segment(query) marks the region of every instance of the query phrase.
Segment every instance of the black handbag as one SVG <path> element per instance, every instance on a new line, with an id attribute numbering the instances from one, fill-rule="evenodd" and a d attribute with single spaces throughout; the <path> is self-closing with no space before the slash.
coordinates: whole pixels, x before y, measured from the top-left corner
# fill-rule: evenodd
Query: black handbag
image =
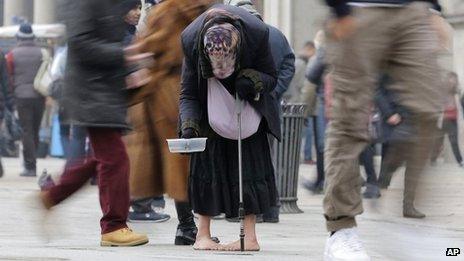
<path id="1" fill-rule="evenodd" d="M 20 124 L 18 119 L 9 109 L 5 109 L 5 120 L 6 130 L 8 131 L 9 135 L 12 140 L 16 141 L 20 140 L 23 134 L 23 131 Z"/>

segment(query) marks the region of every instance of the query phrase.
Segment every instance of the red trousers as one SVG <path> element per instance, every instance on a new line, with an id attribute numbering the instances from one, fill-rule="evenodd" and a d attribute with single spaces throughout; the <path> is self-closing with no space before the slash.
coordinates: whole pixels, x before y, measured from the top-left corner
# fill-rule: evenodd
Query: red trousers
<path id="1" fill-rule="evenodd" d="M 53 203 L 57 204 L 69 197 L 86 183 L 93 175 L 97 174 L 98 178 L 99 195 L 100 203 L 103 214 L 100 222 L 102 234 L 108 233 L 122 228 L 127 227 L 126 222 L 129 209 L 129 161 L 125 146 L 122 139 L 120 130 L 108 128 L 88 128 L 89 138 L 94 152 L 94 156 L 83 163 L 77 164 L 69 164 L 62 175 L 58 184 L 49 190 L 51 199 Z"/>

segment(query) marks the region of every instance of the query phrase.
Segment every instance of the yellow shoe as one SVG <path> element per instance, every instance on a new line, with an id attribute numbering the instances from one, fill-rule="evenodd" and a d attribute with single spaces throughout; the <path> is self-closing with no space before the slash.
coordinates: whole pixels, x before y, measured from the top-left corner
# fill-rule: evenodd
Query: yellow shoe
<path id="1" fill-rule="evenodd" d="M 134 232 L 128 228 L 123 228 L 118 230 L 108 233 L 102 235 L 101 240 L 101 246 L 108 246 L 112 247 L 121 246 L 138 246 L 143 245 L 148 243 L 149 241 L 148 237 L 145 235 L 138 234 Z"/>

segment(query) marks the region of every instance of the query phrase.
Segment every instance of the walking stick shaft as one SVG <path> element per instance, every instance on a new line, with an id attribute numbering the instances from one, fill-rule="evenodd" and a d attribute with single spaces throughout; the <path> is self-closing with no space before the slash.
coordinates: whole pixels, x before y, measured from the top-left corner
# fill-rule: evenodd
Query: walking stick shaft
<path id="1" fill-rule="evenodd" d="M 238 158 L 239 180 L 239 209 L 240 231 L 240 240 L 241 252 L 245 251 L 245 245 L 244 218 L 244 214 L 243 191 L 243 187 L 242 152 L 242 130 L 241 126 L 242 106 L 242 102 L 238 96 L 235 98 L 237 99 L 238 111 L 237 117 L 238 125 Z"/>

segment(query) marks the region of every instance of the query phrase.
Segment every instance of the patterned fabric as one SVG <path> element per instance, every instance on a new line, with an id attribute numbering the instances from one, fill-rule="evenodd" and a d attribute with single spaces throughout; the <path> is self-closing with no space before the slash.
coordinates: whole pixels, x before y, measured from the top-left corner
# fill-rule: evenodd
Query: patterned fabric
<path id="1" fill-rule="evenodd" d="M 213 26 L 206 31 L 204 38 L 204 50 L 210 61 L 213 71 L 214 76 L 219 79 L 225 79 L 234 73 L 235 68 L 237 48 L 240 40 L 240 32 L 231 24 L 225 23 L 223 24 L 218 24 Z"/>

